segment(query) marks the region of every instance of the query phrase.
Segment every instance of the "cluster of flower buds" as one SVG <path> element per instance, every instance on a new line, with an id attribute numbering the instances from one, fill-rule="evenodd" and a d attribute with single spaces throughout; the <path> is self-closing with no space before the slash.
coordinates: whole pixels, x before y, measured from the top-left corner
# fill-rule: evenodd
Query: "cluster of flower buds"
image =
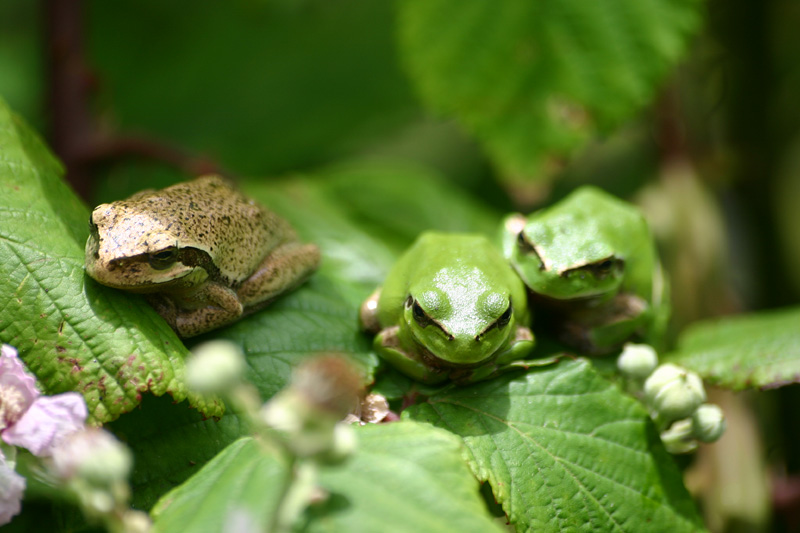
<path id="1" fill-rule="evenodd" d="M 706 403 L 706 393 L 701 379 L 697 374 L 677 365 L 668 363 L 658 366 L 657 355 L 651 346 L 638 344 L 628 344 L 624 349 L 617 362 L 618 368 L 627 381 L 629 390 L 642 399 L 650 410 L 651 416 L 659 429 L 662 441 L 670 453 L 687 453 L 695 450 L 699 442 L 711 443 L 720 438 L 725 429 L 725 420 L 721 409 L 716 405 Z"/>
<path id="2" fill-rule="evenodd" d="M 249 423 L 254 433 L 265 445 L 265 450 L 279 450 L 292 467 L 292 475 L 284 489 L 280 507 L 276 512 L 275 531 L 288 531 L 309 503 L 323 497 L 318 486 L 317 479 L 320 466 L 338 463 L 347 458 L 356 447 L 355 433 L 350 423 L 366 421 L 376 422 L 389 415 L 388 405 L 384 398 L 372 395 L 362 399 L 362 379 L 345 358 L 334 355 L 321 355 L 295 368 L 290 385 L 262 405 L 257 390 L 243 378 L 246 367 L 244 355 L 237 345 L 225 341 L 214 341 L 196 346 L 187 364 L 187 382 L 190 388 L 203 393 L 219 394 Z"/>
<path id="3" fill-rule="evenodd" d="M 0 493 L 0 525 L 10 522 L 13 516 L 19 513 L 27 480 L 15 471 L 17 451 L 23 448 L 35 457 L 44 481 L 73 495 L 87 516 L 105 524 L 110 531 L 145 533 L 151 528 L 148 514 L 128 509 L 129 491 L 127 479 L 132 467 L 132 457 L 130 451 L 107 431 L 86 426 L 88 411 L 82 396 L 73 392 L 50 396 L 42 395 L 36 385 L 36 380 L 26 369 L 13 347 L 3 344 L 0 356 Z"/>

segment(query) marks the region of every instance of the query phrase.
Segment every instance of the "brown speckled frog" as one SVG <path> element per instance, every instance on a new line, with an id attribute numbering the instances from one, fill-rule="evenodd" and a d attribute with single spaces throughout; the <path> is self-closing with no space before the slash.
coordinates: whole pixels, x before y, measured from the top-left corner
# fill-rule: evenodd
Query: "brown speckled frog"
<path id="1" fill-rule="evenodd" d="M 316 270 L 321 257 L 316 245 L 299 243 L 295 233 L 286 221 L 240 193 L 228 182 L 217 176 L 205 176 L 157 191 L 147 190 L 123 200 L 97 206 L 90 216 L 90 235 L 86 244 L 85 265 L 87 274 L 103 285 L 145 294 L 148 300 L 181 337 L 190 337 L 230 323 L 266 305 L 276 297 L 302 283 Z"/>

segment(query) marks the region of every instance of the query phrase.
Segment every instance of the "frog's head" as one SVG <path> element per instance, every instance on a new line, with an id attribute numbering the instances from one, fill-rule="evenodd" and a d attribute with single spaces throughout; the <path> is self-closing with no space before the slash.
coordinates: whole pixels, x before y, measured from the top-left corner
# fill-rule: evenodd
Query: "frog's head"
<path id="1" fill-rule="evenodd" d="M 203 251 L 181 247 L 181 229 L 174 224 L 166 224 L 150 214 L 143 213 L 123 202 L 115 202 L 111 204 L 102 204 L 94 209 L 89 219 L 90 235 L 86 243 L 85 266 L 87 274 L 103 285 L 132 291 L 147 292 L 163 289 L 166 285 L 180 283 L 188 287 L 201 281 L 208 274 L 197 265 L 202 261 Z"/>
<path id="2" fill-rule="evenodd" d="M 513 266 L 525 284 L 534 292 L 543 296 L 556 299 L 594 298 L 616 293 L 624 278 L 625 262 L 592 222 L 565 220 L 571 218 L 568 214 L 555 221 L 551 218 L 545 222 L 533 220 L 522 226 L 510 229 L 517 232 L 512 245 L 507 247 L 507 254 Z M 505 231 L 509 231 L 509 223 Z"/>
<path id="3" fill-rule="evenodd" d="M 477 366 L 493 359 L 515 331 L 515 321 L 513 303 L 508 293 L 489 290 L 485 287 L 471 287 L 467 284 L 459 286 L 451 284 L 446 290 L 436 287 L 408 295 L 404 303 L 404 322 L 417 342 L 426 348 L 437 359 L 430 364 L 445 366 Z"/>

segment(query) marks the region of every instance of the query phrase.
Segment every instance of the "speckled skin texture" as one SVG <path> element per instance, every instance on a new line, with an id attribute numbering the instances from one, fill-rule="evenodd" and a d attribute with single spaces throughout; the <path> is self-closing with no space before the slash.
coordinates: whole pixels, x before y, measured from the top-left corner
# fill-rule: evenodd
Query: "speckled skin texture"
<path id="1" fill-rule="evenodd" d="M 207 176 L 158 191 L 144 191 L 124 200 L 97 206 L 92 213 L 90 223 L 92 231 L 86 246 L 86 271 L 92 278 L 107 286 L 146 294 L 157 311 L 184 337 L 195 335 L 234 321 L 243 314 L 262 307 L 279 294 L 294 287 L 306 279 L 319 265 L 319 252 L 316 246 L 299 243 L 293 230 L 287 222 L 240 193 L 228 182 L 217 176 Z"/>

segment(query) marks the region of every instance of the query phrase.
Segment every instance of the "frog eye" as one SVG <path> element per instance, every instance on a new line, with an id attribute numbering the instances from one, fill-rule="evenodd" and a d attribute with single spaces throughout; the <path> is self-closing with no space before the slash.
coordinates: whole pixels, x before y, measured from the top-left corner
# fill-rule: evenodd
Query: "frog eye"
<path id="1" fill-rule="evenodd" d="M 499 328 L 502 328 L 509 324 L 513 313 L 513 309 L 510 301 L 507 308 L 497 320 L 496 323 Z"/>
<path id="2" fill-rule="evenodd" d="M 524 234 L 524 232 L 520 231 L 517 237 L 517 243 L 519 247 L 522 252 L 527 253 L 534 252 L 533 247 L 527 239 Z"/>
<path id="3" fill-rule="evenodd" d="M 602 280 L 616 272 L 613 271 L 621 272 L 624 267 L 624 262 L 622 259 L 618 259 L 614 257 L 610 257 L 589 265 L 585 267 L 593 273 L 597 279 Z"/>
<path id="4" fill-rule="evenodd" d="M 427 327 L 431 322 L 430 318 L 421 307 L 416 300 L 412 305 L 412 314 L 416 322 L 422 327 Z"/>
<path id="5" fill-rule="evenodd" d="M 177 259 L 177 248 L 173 247 L 170 247 L 160 251 L 148 255 L 148 259 L 150 266 L 154 269 L 159 270 L 163 270 L 173 265 Z"/>
<path id="6" fill-rule="evenodd" d="M 520 251 L 521 252 L 527 255 L 533 255 L 539 260 L 540 264 L 540 269 L 543 270 L 545 269 L 545 265 L 532 243 L 526 238 L 525 234 L 521 231 L 518 235 L 517 239 L 517 243 Z"/>

